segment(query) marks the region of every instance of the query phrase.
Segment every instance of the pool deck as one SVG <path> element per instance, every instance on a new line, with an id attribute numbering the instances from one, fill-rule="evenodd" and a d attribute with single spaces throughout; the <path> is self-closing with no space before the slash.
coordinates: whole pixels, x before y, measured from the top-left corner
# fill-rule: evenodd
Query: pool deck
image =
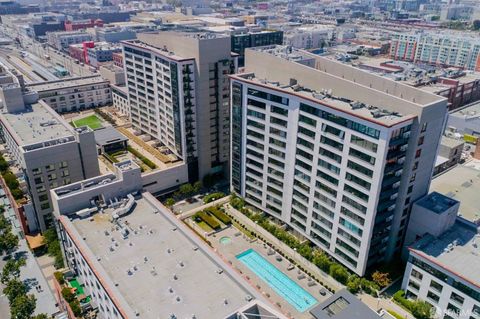
<path id="1" fill-rule="evenodd" d="M 258 240 L 252 241 L 236 228 L 231 226 L 207 237 L 217 253 L 233 267 L 250 285 L 256 289 L 269 300 L 274 307 L 289 317 L 299 319 L 312 319 L 312 315 L 307 311 L 314 307 L 314 305 L 306 311 L 302 312 L 297 311 L 294 306 L 289 303 L 279 295 L 265 282 L 260 278 L 243 263 L 235 257 L 248 249 L 253 249 L 272 264 L 314 297 L 318 301 L 317 305 L 327 299 L 331 294 L 322 286 L 317 281 L 314 286 L 308 287 L 309 280 L 307 275 L 302 279 L 298 279 L 298 276 L 303 273 L 297 268 L 290 270 L 286 269 L 291 265 L 289 261 L 282 257 L 282 261 L 277 261 L 275 257 L 280 254 L 268 255 L 270 248 L 265 244 Z M 225 236 L 233 238 L 229 244 L 221 244 L 220 239 Z M 319 293 L 322 289 L 327 292 L 324 297 Z"/>

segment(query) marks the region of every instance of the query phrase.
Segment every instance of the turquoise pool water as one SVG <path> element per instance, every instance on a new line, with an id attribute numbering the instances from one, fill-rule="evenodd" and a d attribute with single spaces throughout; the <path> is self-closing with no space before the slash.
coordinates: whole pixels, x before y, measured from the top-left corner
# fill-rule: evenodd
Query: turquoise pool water
<path id="1" fill-rule="evenodd" d="M 311 295 L 277 268 L 264 258 L 253 249 L 250 249 L 236 256 L 236 258 L 244 264 L 271 287 L 272 289 L 300 312 L 304 312 L 305 311 L 317 303 L 317 300 Z"/>

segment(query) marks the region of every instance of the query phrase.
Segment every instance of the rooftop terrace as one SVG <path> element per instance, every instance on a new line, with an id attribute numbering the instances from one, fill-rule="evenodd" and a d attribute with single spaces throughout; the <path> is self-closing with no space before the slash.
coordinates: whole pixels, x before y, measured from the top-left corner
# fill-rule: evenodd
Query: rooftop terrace
<path id="1" fill-rule="evenodd" d="M 215 318 L 224 318 L 246 304 L 246 296 L 252 294 L 232 274 L 230 270 L 223 268 L 215 255 L 204 249 L 207 249 L 185 226 L 167 211 L 155 204 L 156 200 L 149 193 L 137 200 L 131 213 L 118 219 L 118 223 L 114 224 L 110 221 L 110 212 L 98 213 L 91 218 L 63 222 L 74 227 L 80 236 L 76 240 L 87 246 L 92 258 L 96 260 L 108 276 L 108 280 L 116 285 L 110 289 L 116 294 L 120 294 L 127 304 L 122 306 L 138 312 L 140 318 L 170 318 L 172 313 L 178 318 Z M 122 229 L 128 229 L 126 236 Z"/>

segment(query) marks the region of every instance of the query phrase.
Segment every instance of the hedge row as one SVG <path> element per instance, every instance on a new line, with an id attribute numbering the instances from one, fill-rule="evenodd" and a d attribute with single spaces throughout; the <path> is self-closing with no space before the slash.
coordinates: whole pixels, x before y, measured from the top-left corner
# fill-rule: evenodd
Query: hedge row
<path id="1" fill-rule="evenodd" d="M 414 317 L 418 319 L 428 319 L 432 318 L 433 314 L 431 310 L 432 310 L 432 306 L 424 301 L 420 300 L 411 300 L 407 299 L 405 295 L 405 291 L 400 290 L 393 295 L 394 302 L 395 301 L 413 314 Z"/>
<path id="2" fill-rule="evenodd" d="M 206 224 L 215 230 L 221 229 L 220 228 L 221 226 L 219 222 L 205 212 L 203 211 L 199 212 L 195 215 L 195 218 L 198 218 L 205 222 Z"/>
<path id="3" fill-rule="evenodd" d="M 219 220 L 223 223 L 227 225 L 231 224 L 231 218 L 228 216 L 221 210 L 217 207 L 212 207 L 205 209 L 205 211 L 213 215 Z"/>
<path id="4" fill-rule="evenodd" d="M 157 167 L 155 163 L 154 163 L 132 147 L 131 146 L 127 146 L 128 151 L 138 158 L 139 159 L 146 165 L 150 168 L 153 169 L 154 169 Z"/>

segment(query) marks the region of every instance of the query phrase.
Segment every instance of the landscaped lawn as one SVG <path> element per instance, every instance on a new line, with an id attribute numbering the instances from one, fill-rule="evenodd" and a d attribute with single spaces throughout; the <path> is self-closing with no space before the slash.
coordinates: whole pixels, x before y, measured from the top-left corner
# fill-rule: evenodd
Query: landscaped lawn
<path id="1" fill-rule="evenodd" d="M 99 118 L 95 115 L 91 115 L 84 118 L 82 118 L 73 122 L 75 127 L 87 126 L 94 130 L 102 127 L 102 124 Z"/>
<path id="2" fill-rule="evenodd" d="M 203 230 L 207 232 L 210 232 L 214 230 L 204 222 L 202 221 L 201 221 L 196 224 Z"/>

